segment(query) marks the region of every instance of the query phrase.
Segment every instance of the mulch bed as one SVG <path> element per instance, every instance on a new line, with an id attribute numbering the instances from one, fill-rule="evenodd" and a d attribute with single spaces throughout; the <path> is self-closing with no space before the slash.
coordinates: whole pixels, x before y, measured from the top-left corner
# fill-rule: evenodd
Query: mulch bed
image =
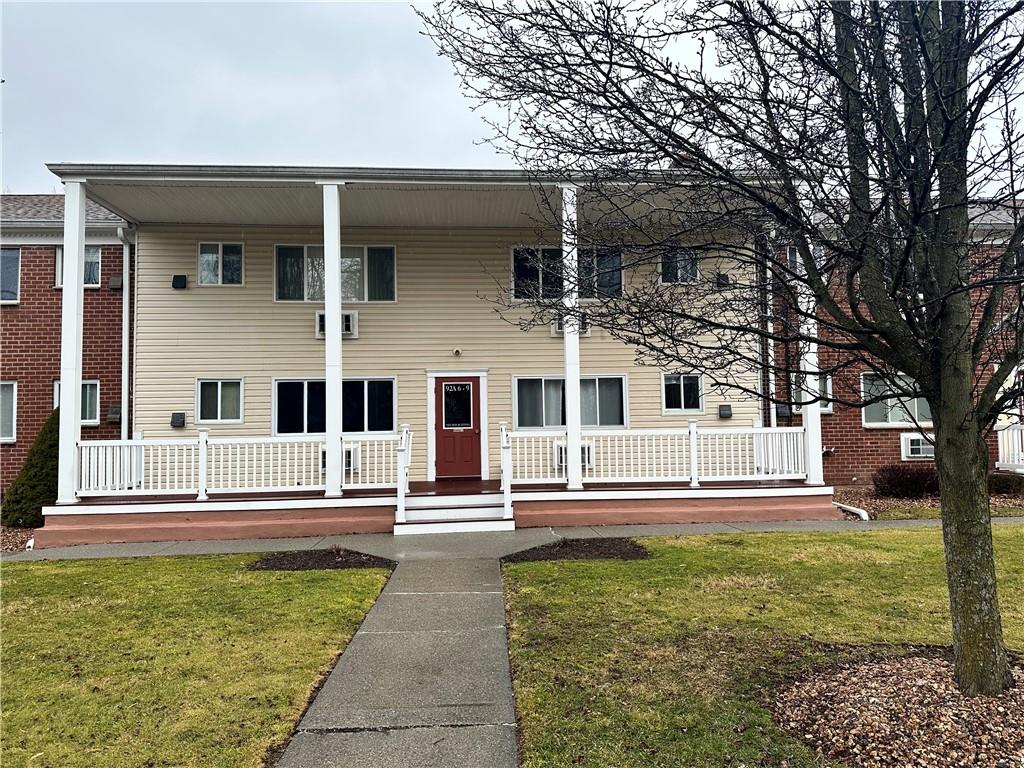
<path id="1" fill-rule="evenodd" d="M 819 671 L 784 690 L 775 702 L 776 718 L 782 728 L 827 758 L 858 768 L 1018 768 L 1024 764 L 1024 668 L 1014 667 L 1016 687 L 999 697 L 964 697 L 955 685 L 951 661 L 938 657 L 899 657 L 869 661 Z"/>
<path id="2" fill-rule="evenodd" d="M 26 544 L 34 535 L 34 529 L 28 528 L 14 528 L 4 526 L 0 528 L 0 551 L 9 552 L 23 551 Z"/>
<path id="3" fill-rule="evenodd" d="M 632 539 L 626 538 L 593 538 L 589 539 L 562 539 L 556 542 L 517 552 L 502 558 L 502 562 L 508 563 L 559 560 L 615 559 L 624 560 L 636 560 L 649 558 L 650 554 L 646 548 Z"/>
<path id="4" fill-rule="evenodd" d="M 271 553 L 248 565 L 248 570 L 281 571 L 320 570 L 364 568 L 380 568 L 392 570 L 398 565 L 394 561 L 341 548 L 321 549 Z"/>
<path id="5" fill-rule="evenodd" d="M 834 495 L 835 501 L 863 509 L 868 512 L 872 519 L 876 519 L 879 513 L 894 510 L 925 508 L 940 508 L 940 501 L 938 497 L 927 497 L 919 499 L 906 499 L 882 497 L 876 496 L 870 488 L 849 488 L 836 488 Z M 1024 508 L 1024 497 L 1013 495 L 1002 495 L 994 494 L 990 497 L 992 506 L 1020 508 Z"/>

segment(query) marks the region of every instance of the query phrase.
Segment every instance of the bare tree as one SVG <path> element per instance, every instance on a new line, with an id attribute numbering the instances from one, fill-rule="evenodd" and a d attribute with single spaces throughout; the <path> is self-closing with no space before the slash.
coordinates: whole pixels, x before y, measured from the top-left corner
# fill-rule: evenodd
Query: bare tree
<path id="1" fill-rule="evenodd" d="M 680 3 L 621 0 L 444 0 L 422 16 L 429 36 L 452 63 L 495 131 L 490 140 L 538 178 L 538 196 L 551 216 L 538 227 L 556 230 L 559 211 L 541 182 L 568 178 L 580 186 L 579 264 L 537 258 L 524 324 L 546 322 L 565 313 L 561 292 L 569 280 L 602 300 L 586 304 L 587 321 L 636 346 L 643 361 L 672 369 L 700 370 L 714 385 L 764 394 L 760 377 L 798 373 L 794 355 L 768 355 L 768 348 L 816 344 L 826 373 L 872 370 L 885 382 L 885 389 L 836 388 L 835 398 L 853 405 L 923 396 L 930 408 L 939 476 L 957 682 L 967 694 L 998 694 L 1012 684 L 1002 633 L 991 536 L 986 437 L 1000 415 L 1022 399 L 1020 380 L 1013 378 L 1024 353 L 1021 246 L 1024 233 L 1020 170 L 1022 135 L 1016 114 L 1024 68 L 1024 0 L 972 0 L 966 3 L 743 0 L 696 0 Z M 617 252 L 631 277 L 623 288 L 613 282 L 619 264 L 599 256 Z M 504 299 L 522 317 L 522 295 Z"/>

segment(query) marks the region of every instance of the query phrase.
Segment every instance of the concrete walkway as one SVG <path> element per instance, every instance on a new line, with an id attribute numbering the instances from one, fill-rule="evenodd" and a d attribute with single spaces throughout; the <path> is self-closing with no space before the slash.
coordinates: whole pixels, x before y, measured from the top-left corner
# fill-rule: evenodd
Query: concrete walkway
<path id="1" fill-rule="evenodd" d="M 849 532 L 907 528 L 938 527 L 940 520 L 902 520 L 898 521 L 805 521 L 762 523 L 697 523 L 518 529 L 514 531 L 461 534 L 434 534 L 396 537 L 389 534 L 360 534 L 320 537 L 80 545 L 14 553 L 2 553 L 2 561 L 52 560 L 98 558 L 250 553 L 328 548 L 335 545 L 399 561 L 419 559 L 497 558 L 506 554 L 564 538 L 669 536 L 702 535 L 720 533 L 788 531 L 844 531 Z M 1024 517 L 993 517 L 993 524 L 1024 524 Z"/>
<path id="2" fill-rule="evenodd" d="M 401 563 L 299 724 L 297 731 L 278 764 L 278 768 L 374 768 L 443 766 L 513 768 L 518 764 L 515 718 L 507 646 L 500 569 L 498 559 L 415 559 Z"/>

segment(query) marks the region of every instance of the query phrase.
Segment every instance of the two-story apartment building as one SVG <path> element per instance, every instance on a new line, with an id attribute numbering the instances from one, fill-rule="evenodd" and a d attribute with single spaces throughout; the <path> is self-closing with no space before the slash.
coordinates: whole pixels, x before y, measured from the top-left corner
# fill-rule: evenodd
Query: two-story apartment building
<path id="1" fill-rule="evenodd" d="M 64 225 L 64 195 L 4 195 L 0 196 L 0 426 L 0 497 L 18 474 L 28 450 L 59 398 L 61 301 L 63 293 L 62 260 Z M 84 242 L 81 424 L 84 439 L 112 439 L 128 437 L 128 351 L 130 264 L 129 247 L 121 240 L 126 222 L 91 200 L 86 209 Z"/>
<path id="2" fill-rule="evenodd" d="M 525 525 L 715 519 L 724 515 L 794 518 L 835 514 L 822 479 L 817 427 L 765 427 L 758 397 L 709 391 L 700 376 L 683 370 L 664 371 L 638 364 L 633 348 L 571 320 L 523 329 L 491 300 L 500 290 L 524 296 L 551 278 L 536 260 L 600 259 L 601 280 L 565 291 L 570 305 L 614 295 L 633 278 L 619 254 L 578 249 L 573 232 L 581 209 L 571 179 L 539 185 L 567 223 L 558 232 L 539 228 L 538 185 L 517 171 L 414 170 L 304 167 L 98 166 L 51 165 L 67 188 L 65 275 L 85 269 L 82 219 L 87 200 L 98 201 L 133 225 L 136 238 L 132 440 L 93 440 L 80 424 L 76 388 L 61 391 L 61 461 L 58 505 L 49 509 L 38 543 L 360 531 L 500 530 Z M 81 306 L 64 300 L 62 378 L 68 385 L 87 377 L 74 340 L 81 331 Z"/>

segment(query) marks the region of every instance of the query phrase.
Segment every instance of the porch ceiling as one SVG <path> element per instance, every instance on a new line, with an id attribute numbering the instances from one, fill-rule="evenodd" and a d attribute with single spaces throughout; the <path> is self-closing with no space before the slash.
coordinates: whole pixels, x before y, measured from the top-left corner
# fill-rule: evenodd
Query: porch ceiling
<path id="1" fill-rule="evenodd" d="M 136 224 L 195 224 L 320 226 L 322 222 L 322 182 L 344 181 L 341 197 L 341 227 L 364 226 L 399 227 L 529 227 L 544 219 L 538 199 L 538 191 L 524 174 L 514 171 L 437 171 L 384 169 L 169 167 L 52 165 L 50 169 L 64 180 L 84 180 L 88 196 Z M 557 201 L 555 188 L 548 193 Z"/>

